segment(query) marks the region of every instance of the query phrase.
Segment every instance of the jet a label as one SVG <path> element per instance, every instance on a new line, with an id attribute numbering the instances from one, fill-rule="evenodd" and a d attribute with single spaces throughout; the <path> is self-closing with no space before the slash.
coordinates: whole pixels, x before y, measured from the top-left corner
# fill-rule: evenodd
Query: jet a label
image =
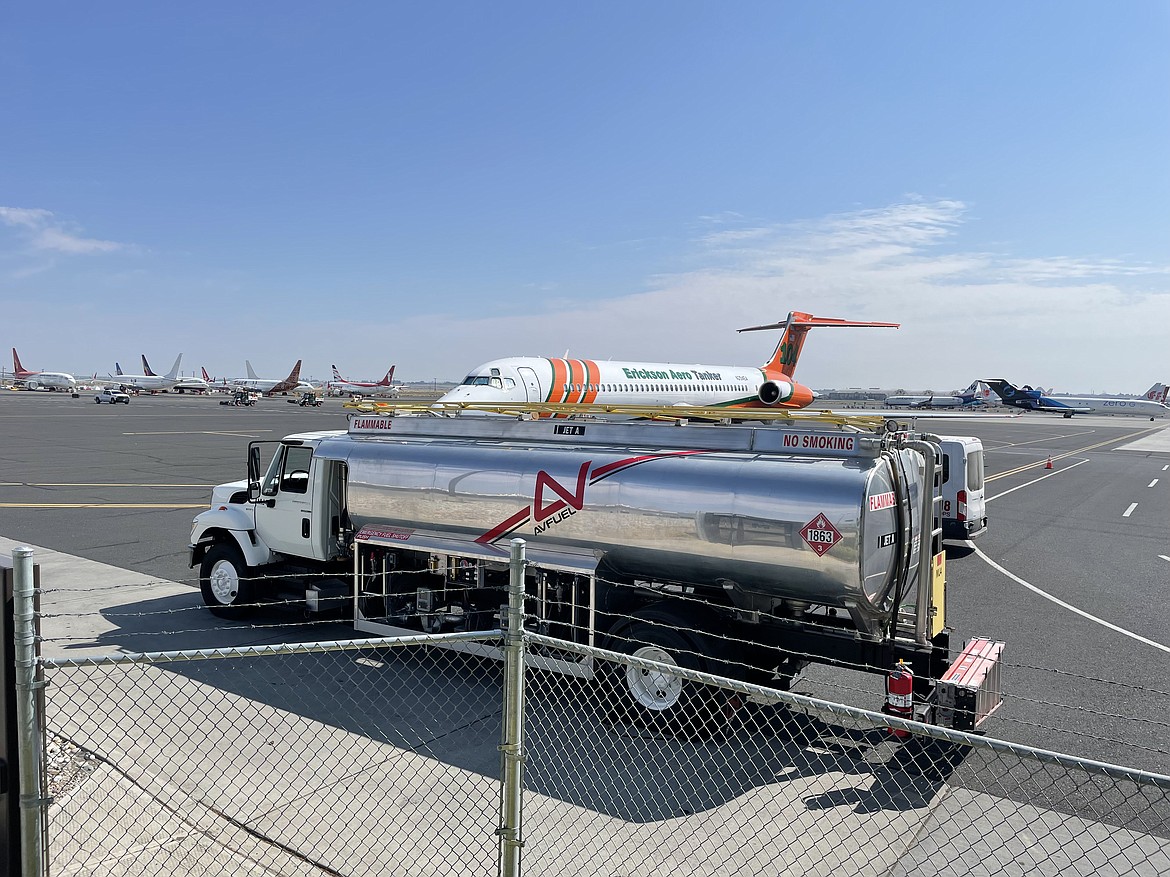
<path id="1" fill-rule="evenodd" d="M 582 424 L 555 424 L 553 430 L 554 435 L 584 436 L 586 433 L 586 427 Z"/>

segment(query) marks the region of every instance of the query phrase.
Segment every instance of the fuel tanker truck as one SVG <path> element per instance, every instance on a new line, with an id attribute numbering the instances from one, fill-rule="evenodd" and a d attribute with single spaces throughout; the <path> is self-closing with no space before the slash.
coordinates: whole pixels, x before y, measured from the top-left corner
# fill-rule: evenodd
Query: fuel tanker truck
<path id="1" fill-rule="evenodd" d="M 757 424 L 580 420 L 557 418 L 395 416 L 351 414 L 347 431 L 307 432 L 248 446 L 248 479 L 215 487 L 210 508 L 193 519 L 189 564 L 199 567 L 203 600 L 215 615 L 237 618 L 276 596 L 303 598 L 310 613 L 340 608 L 361 632 L 383 635 L 497 630 L 507 598 L 509 542 L 526 539 L 526 624 L 550 637 L 783 688 L 810 661 L 888 674 L 901 662 L 914 673 L 917 699 L 926 704 L 952 664 L 945 618 L 945 570 L 938 526 L 939 440 L 871 423 Z M 660 714 L 680 707 L 678 686 L 648 684 L 631 672 L 623 695 L 639 708 Z M 586 677 L 593 674 L 593 660 L 547 648 L 528 659 L 538 666 Z"/>

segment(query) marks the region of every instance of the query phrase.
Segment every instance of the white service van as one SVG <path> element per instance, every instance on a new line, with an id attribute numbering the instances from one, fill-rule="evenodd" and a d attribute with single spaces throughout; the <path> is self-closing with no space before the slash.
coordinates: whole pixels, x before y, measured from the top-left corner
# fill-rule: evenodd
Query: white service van
<path id="1" fill-rule="evenodd" d="M 984 460 L 982 443 L 978 438 L 967 436 L 940 436 L 942 452 L 942 468 L 941 513 L 943 538 L 957 540 L 974 538 L 986 531 L 987 523 L 984 483 Z"/>

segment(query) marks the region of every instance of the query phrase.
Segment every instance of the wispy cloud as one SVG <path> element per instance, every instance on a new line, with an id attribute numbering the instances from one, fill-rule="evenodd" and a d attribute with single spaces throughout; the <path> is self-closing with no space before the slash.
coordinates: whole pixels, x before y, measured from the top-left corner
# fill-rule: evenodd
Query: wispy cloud
<path id="1" fill-rule="evenodd" d="M 17 229 L 34 250 L 68 254 L 72 255 L 113 252 L 125 249 L 125 245 L 116 242 L 86 237 L 72 224 L 59 219 L 50 211 L 38 208 L 24 208 L 0 206 L 0 222 Z"/>
<path id="2" fill-rule="evenodd" d="M 887 207 L 831 215 L 818 220 L 770 225 L 752 224 L 730 213 L 707 218 L 695 241 L 694 270 L 650 277 L 642 289 L 620 297 L 591 300 L 546 301 L 543 313 L 469 320 L 439 314 L 397 323 L 398 338 L 412 338 L 440 325 L 449 348 L 465 351 L 465 367 L 506 354 L 560 355 L 566 347 L 581 355 L 622 359 L 674 360 L 692 358 L 714 363 L 748 363 L 766 358 L 757 337 L 736 335 L 736 328 L 782 318 L 791 309 L 829 316 L 902 322 L 902 329 L 834 333 L 807 346 L 800 372 L 815 386 L 965 386 L 981 370 L 1076 389 L 1131 389 L 1130 384 L 1159 377 L 1146 374 L 1170 324 L 1170 267 L 1111 258 L 1070 255 L 1031 256 L 963 249 L 961 236 L 970 208 L 961 201 L 909 198 Z M 444 374 L 451 367 L 422 348 L 402 351 L 403 362 L 416 355 L 426 373 Z"/>

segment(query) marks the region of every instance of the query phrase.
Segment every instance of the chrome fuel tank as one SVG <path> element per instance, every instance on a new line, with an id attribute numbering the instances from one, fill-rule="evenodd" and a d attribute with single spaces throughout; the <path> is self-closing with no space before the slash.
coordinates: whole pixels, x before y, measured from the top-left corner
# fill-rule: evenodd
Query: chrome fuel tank
<path id="1" fill-rule="evenodd" d="M 531 548 L 593 558 L 599 577 L 724 588 L 737 606 L 771 612 L 783 600 L 845 608 L 862 628 L 870 629 L 888 618 L 898 572 L 916 564 L 921 459 L 916 451 L 849 442 L 855 453 L 839 453 L 841 441 L 828 440 L 829 452 L 784 447 L 773 429 L 694 427 L 681 432 L 650 424 L 552 440 L 547 421 L 446 436 L 442 426 L 417 427 L 428 434 L 410 435 L 404 427 L 373 439 L 348 435 L 322 442 L 316 453 L 348 462 L 348 511 L 354 529 L 406 549 L 440 537 L 478 556 L 506 557 L 509 539 L 523 537 Z"/>

